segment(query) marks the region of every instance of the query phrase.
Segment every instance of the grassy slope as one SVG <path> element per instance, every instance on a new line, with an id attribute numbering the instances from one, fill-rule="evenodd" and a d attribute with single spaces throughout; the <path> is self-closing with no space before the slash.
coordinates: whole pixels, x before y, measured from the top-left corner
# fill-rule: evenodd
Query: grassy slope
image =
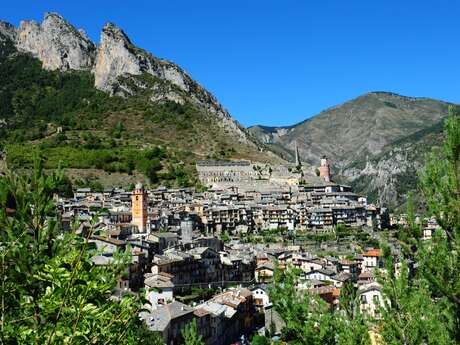
<path id="1" fill-rule="evenodd" d="M 148 95 L 141 93 L 130 98 L 111 97 L 93 87 L 93 76 L 88 72 L 52 72 L 41 69 L 40 62 L 29 55 L 14 53 L 12 49 L 5 40 L 0 53 L 0 77 L 3 82 L 0 88 L 0 117 L 7 121 L 0 130 L 1 143 L 7 154 L 7 162 L 12 169 L 19 169 L 31 166 L 33 151 L 40 151 L 48 168 L 60 166 L 70 169 L 72 178 L 87 177 L 90 168 L 92 179 L 101 179 L 103 184 L 125 184 L 144 175 L 153 176 L 153 183 L 183 186 L 197 184 L 194 164 L 197 159 L 210 158 L 243 159 L 263 159 L 255 147 L 239 144 L 219 126 L 217 120 L 189 102 L 182 105 L 172 102 L 153 103 L 149 101 Z M 164 87 L 166 82 L 150 77 L 149 84 Z M 57 127 L 63 127 L 63 133 L 57 133 Z M 108 174 L 120 177 L 107 179 Z"/>

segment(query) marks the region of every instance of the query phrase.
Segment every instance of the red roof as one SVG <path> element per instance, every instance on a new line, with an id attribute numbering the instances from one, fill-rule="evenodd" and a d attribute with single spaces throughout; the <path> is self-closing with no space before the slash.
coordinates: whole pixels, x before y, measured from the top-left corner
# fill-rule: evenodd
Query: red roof
<path id="1" fill-rule="evenodd" d="M 381 256 L 381 252 L 380 249 L 372 249 L 363 254 L 363 256 L 372 257 L 379 257 Z"/>

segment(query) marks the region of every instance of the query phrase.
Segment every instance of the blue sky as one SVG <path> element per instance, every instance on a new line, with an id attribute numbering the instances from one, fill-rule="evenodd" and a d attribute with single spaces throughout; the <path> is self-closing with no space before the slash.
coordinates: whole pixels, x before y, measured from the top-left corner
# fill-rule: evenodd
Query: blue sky
<path id="1" fill-rule="evenodd" d="M 21 19 L 41 20 L 45 11 L 57 11 L 78 28 L 84 28 L 90 37 L 97 43 L 101 27 L 108 21 L 112 21 L 124 29 L 134 43 L 160 57 L 176 62 L 218 98 L 234 117 L 243 124 L 290 125 L 301 121 L 329 107 L 343 102 L 369 91 L 390 91 L 410 96 L 425 96 L 460 103 L 460 1 L 454 0 L 334 0 L 194 0 L 140 1 L 98 0 L 86 1 L 17 0 L 2 2 L 0 18 L 17 25 Z"/>

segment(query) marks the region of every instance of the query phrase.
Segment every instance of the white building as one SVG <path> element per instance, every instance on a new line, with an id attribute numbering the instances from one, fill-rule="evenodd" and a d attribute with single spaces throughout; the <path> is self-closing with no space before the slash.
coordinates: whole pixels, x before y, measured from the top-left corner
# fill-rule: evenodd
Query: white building
<path id="1" fill-rule="evenodd" d="M 270 300 L 265 286 L 261 286 L 255 288 L 251 290 L 255 306 L 259 309 L 264 309 L 270 306 L 271 306 Z"/>
<path id="2" fill-rule="evenodd" d="M 162 305 L 174 301 L 173 288 L 174 290 L 174 284 L 171 279 L 172 279 L 172 275 L 165 273 L 160 273 L 158 274 L 146 274 L 146 278 L 144 282 L 146 290 L 146 297 L 150 304 L 152 309 L 156 309 L 160 305 Z"/>
<path id="3" fill-rule="evenodd" d="M 381 286 L 377 283 L 372 283 L 370 284 L 361 286 L 358 291 L 359 298 L 360 302 L 360 309 L 362 313 L 374 318 L 380 318 L 380 313 L 379 309 L 384 307 L 382 294 L 381 290 Z"/>

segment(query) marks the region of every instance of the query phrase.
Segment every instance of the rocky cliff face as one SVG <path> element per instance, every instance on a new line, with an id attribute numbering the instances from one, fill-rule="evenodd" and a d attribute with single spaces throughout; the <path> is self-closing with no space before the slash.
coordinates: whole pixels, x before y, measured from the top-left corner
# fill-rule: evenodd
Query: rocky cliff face
<path id="1" fill-rule="evenodd" d="M 108 93 L 123 96 L 129 96 L 134 95 L 138 92 L 148 93 L 152 102 L 161 102 L 167 100 L 179 103 L 191 102 L 204 110 L 206 114 L 215 116 L 220 120 L 219 125 L 226 131 L 232 133 L 239 142 L 256 147 L 255 142 L 244 128 L 230 116 L 213 95 L 203 88 L 178 66 L 170 62 L 156 57 L 142 49 L 135 46 L 121 29 L 110 23 L 105 25 L 101 33 L 100 43 L 98 47 L 86 37 L 83 31 L 78 31 L 58 14 L 48 13 L 41 24 L 34 21 L 25 21 L 21 22 L 19 29 L 5 22 L 0 22 L 0 34 L 13 42 L 19 51 L 30 53 L 41 61 L 43 68 L 50 70 L 88 70 L 93 72 L 95 77 L 95 87 Z"/>
<path id="2" fill-rule="evenodd" d="M 406 193 L 416 188 L 417 178 L 417 172 L 422 166 L 423 157 L 414 157 L 414 148 L 411 144 L 406 146 L 393 148 L 381 157 L 367 160 L 363 169 L 352 168 L 344 171 L 344 175 L 350 180 L 353 187 L 360 192 L 369 196 L 372 201 L 376 201 L 380 204 L 396 207 L 404 204 Z"/>
<path id="3" fill-rule="evenodd" d="M 189 100 L 203 108 L 210 114 L 217 116 L 225 129 L 235 133 L 240 141 L 253 145 L 252 141 L 248 139 L 245 129 L 238 124 L 210 93 L 193 80 L 189 75 L 178 66 L 170 62 L 160 59 L 145 51 L 134 46 L 126 34 L 114 24 L 110 23 L 105 25 L 102 31 L 94 69 L 96 87 L 107 92 L 123 95 L 133 94 L 134 90 L 129 85 L 134 83 L 136 88 L 149 89 L 152 102 L 169 100 L 181 103 Z M 170 83 L 161 89 L 161 93 L 157 85 L 150 84 L 137 77 L 145 74 Z M 130 83 L 125 82 L 128 78 Z"/>
<path id="4" fill-rule="evenodd" d="M 53 13 L 46 14 L 42 24 L 32 21 L 22 21 L 20 25 L 16 39 L 17 48 L 21 51 L 28 52 L 41 60 L 44 68 L 50 70 L 88 70 L 92 68 L 94 62 L 96 49 L 95 45 L 90 41 L 82 31 L 78 31 L 60 16 Z"/>
<path id="5" fill-rule="evenodd" d="M 8 39 L 12 41 L 13 42 L 15 42 L 17 38 L 17 29 L 12 25 L 11 24 L 4 21 L 0 21 L 0 36 L 2 36 L 4 40 L 5 39 Z M 0 38 L 1 40 L 2 38 L 0 37 Z"/>
<path id="6" fill-rule="evenodd" d="M 95 86 L 99 89 L 113 93 L 116 89 L 118 85 L 118 78 L 123 75 L 138 75 L 142 73 L 142 69 L 149 69 L 148 61 L 137 56 L 134 52 L 133 46 L 124 32 L 112 24 L 106 24 L 102 31 L 96 59 L 96 63 L 94 68 L 95 80 Z"/>
<path id="7" fill-rule="evenodd" d="M 444 121 L 442 120 L 437 123 L 424 129 L 386 146 L 381 154 L 366 157 L 366 161 L 346 167 L 343 171 L 345 177 L 349 179 L 355 188 L 369 195 L 375 200 L 381 203 L 395 207 L 399 207 L 405 203 L 407 192 L 416 190 L 418 181 L 418 172 L 424 165 L 426 155 L 432 148 L 440 145 L 444 139 L 443 129 Z M 420 193 L 416 193 L 416 197 Z"/>

